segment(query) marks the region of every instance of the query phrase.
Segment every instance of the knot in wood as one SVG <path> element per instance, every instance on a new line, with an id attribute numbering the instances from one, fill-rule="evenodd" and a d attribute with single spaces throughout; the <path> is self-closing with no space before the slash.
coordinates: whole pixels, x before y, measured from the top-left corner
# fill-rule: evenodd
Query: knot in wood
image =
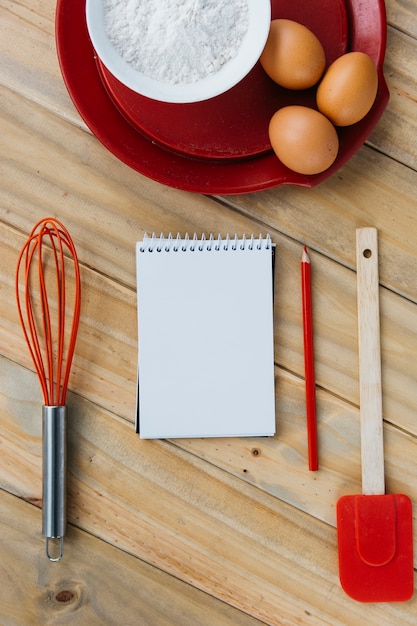
<path id="1" fill-rule="evenodd" d="M 55 600 L 58 602 L 63 603 L 68 603 L 74 600 L 75 596 L 75 594 L 71 591 L 67 589 L 63 589 L 63 590 L 58 591 L 55 596 Z"/>

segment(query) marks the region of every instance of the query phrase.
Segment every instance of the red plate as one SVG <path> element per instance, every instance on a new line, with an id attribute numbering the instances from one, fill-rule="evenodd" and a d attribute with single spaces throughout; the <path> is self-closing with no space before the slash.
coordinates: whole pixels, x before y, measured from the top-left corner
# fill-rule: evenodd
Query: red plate
<path id="1" fill-rule="evenodd" d="M 304 104 L 313 107 L 315 91 L 293 92 L 280 88 L 268 78 L 258 63 L 243 81 L 223 95 L 200 103 L 186 104 L 170 104 L 155 101 L 132 92 L 116 80 L 97 59 L 88 36 L 85 17 L 85 0 L 57 0 L 56 33 L 58 55 L 65 83 L 79 113 L 96 137 L 122 161 L 140 173 L 169 186 L 199 193 L 222 194 L 247 193 L 287 183 L 310 187 L 314 186 L 335 172 L 358 150 L 377 124 L 388 101 L 389 94 L 382 70 L 386 41 L 386 18 L 383 0 L 300 0 L 272 0 L 272 18 L 283 17 L 301 22 L 317 34 L 325 49 L 328 64 L 346 51 L 362 50 L 372 57 L 378 69 L 379 89 L 375 103 L 368 115 L 358 124 L 338 130 L 340 142 L 339 154 L 333 166 L 321 174 L 310 176 L 300 175 L 286 168 L 271 151 L 267 133 L 270 118 L 277 109 L 287 104 Z"/>
<path id="2" fill-rule="evenodd" d="M 274 113 L 285 104 L 308 104 L 315 107 L 315 89 L 301 92 L 290 91 L 280 87 L 269 78 L 258 63 L 248 76 L 232 89 L 218 97 L 192 104 L 171 104 L 160 102 L 141 96 L 127 88 L 114 77 L 99 60 L 99 69 L 110 96 L 122 112 L 139 131 L 146 133 L 149 137 L 171 149 L 202 158 L 229 159 L 255 156 L 271 151 L 268 135 L 269 121 Z M 329 21 L 319 18 L 326 2 L 322 0 L 311 0 L 307 3 L 294 2 L 284 11 L 282 1 L 273 3 L 280 8 L 272 12 L 273 18 L 279 15 L 304 23 L 315 33 L 324 46 L 328 65 L 346 51 L 347 44 L 348 26 L 344 0 L 330 0 L 327 4 L 332 6 Z"/>

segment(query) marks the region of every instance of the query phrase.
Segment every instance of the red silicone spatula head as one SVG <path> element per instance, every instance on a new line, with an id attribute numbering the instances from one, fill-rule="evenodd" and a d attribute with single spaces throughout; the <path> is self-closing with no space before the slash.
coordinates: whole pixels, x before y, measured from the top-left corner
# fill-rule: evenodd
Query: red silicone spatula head
<path id="1" fill-rule="evenodd" d="M 411 502 L 407 496 L 395 495 L 369 495 L 347 496 L 340 498 L 337 504 L 338 545 L 339 559 L 339 572 L 341 584 L 346 593 L 356 600 L 364 602 L 394 602 L 409 600 L 414 592 L 412 511 Z"/>
<path id="2" fill-rule="evenodd" d="M 364 602 L 383 602 L 406 601 L 412 596 L 414 588 L 412 513 L 411 501 L 406 495 L 385 495 L 384 470 L 379 317 L 379 293 L 377 231 L 373 228 L 357 229 L 357 264 L 360 401 L 362 465 L 362 489 L 364 495 L 344 496 L 337 502 L 337 519 L 340 580 L 343 588 L 352 598 Z"/>

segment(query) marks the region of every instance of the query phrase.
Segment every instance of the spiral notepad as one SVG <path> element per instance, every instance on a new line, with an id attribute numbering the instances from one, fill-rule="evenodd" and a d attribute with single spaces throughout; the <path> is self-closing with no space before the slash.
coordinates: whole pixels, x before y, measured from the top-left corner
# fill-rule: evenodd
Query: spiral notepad
<path id="1" fill-rule="evenodd" d="M 136 244 L 138 319 L 138 395 L 136 428 L 142 438 L 267 436 L 275 434 L 273 306 L 273 259 L 274 245 L 269 237 L 248 238 L 178 237 L 153 235 Z"/>

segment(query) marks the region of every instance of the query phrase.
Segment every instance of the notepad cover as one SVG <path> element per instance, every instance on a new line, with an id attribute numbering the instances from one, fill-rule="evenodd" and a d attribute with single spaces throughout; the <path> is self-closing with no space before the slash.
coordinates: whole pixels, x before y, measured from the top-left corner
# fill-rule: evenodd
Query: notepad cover
<path id="1" fill-rule="evenodd" d="M 256 436 L 274 435 L 275 431 L 273 310 L 273 245 L 269 239 L 181 239 L 146 237 L 136 245 L 138 319 L 138 393 L 136 428 L 142 438 L 170 438 Z"/>

